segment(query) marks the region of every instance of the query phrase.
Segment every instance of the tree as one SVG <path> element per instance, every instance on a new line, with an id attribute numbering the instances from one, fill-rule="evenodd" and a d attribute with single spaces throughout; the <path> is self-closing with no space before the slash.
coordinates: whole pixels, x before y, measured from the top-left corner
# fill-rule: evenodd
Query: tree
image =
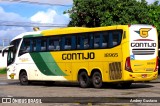
<path id="1" fill-rule="evenodd" d="M 101 14 L 102 0 L 73 0 L 73 5 L 72 9 L 67 12 L 68 13 L 70 14 L 70 18 L 72 19 L 69 24 L 69 26 L 82 26 L 91 27 L 100 26 L 100 20 Z"/>
<path id="2" fill-rule="evenodd" d="M 148 16 L 149 18 L 148 23 L 154 25 L 157 29 L 159 33 L 160 36 L 160 5 L 159 4 L 160 2 L 156 1 L 154 3 L 148 6 Z"/>
<path id="3" fill-rule="evenodd" d="M 147 2 L 144 0 L 143 0 L 140 2 L 139 2 L 136 0 L 125 0 L 125 2 L 121 0 L 106 0 L 105 2 L 106 6 L 104 7 L 106 7 L 103 17 L 102 15 L 101 26 L 111 25 L 124 24 L 133 24 L 144 23 L 145 19 L 144 17 L 146 17 L 147 11 Z M 142 22 L 140 22 L 141 20 Z M 143 21 L 142 20 L 143 18 Z"/>
<path id="4" fill-rule="evenodd" d="M 94 27 L 105 26 L 121 24 L 150 24 L 156 26 L 159 32 L 160 32 L 160 6 L 158 2 L 159 1 L 157 1 L 152 4 L 148 5 L 146 1 L 147 0 L 73 0 L 73 5 L 72 9 L 67 11 L 66 13 L 69 13 L 70 15 L 71 20 L 69 24 L 69 26 L 77 26 Z"/>

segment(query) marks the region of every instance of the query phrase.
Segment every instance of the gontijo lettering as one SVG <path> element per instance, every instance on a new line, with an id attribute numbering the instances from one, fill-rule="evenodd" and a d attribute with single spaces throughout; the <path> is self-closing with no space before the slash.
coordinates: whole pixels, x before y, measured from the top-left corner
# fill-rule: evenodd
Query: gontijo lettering
<path id="1" fill-rule="evenodd" d="M 87 53 L 63 53 L 62 56 L 62 60 L 81 60 L 94 59 L 95 57 L 95 53 L 93 52 L 89 52 Z"/>
<path id="2" fill-rule="evenodd" d="M 156 47 L 156 43 L 131 43 L 131 47 Z"/>

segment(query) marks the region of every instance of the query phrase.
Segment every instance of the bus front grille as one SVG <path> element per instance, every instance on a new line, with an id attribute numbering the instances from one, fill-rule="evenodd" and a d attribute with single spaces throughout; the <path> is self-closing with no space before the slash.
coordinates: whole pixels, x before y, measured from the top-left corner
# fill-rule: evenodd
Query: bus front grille
<path id="1" fill-rule="evenodd" d="M 112 62 L 114 63 L 110 63 L 109 66 L 109 72 L 110 80 L 117 80 L 122 78 L 121 66 L 121 62 Z"/>

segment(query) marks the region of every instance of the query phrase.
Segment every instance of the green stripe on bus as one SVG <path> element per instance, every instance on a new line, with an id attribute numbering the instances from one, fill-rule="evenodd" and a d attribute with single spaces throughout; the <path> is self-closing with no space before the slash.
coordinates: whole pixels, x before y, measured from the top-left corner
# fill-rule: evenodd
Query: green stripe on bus
<path id="1" fill-rule="evenodd" d="M 66 75 L 60 68 L 57 64 L 53 57 L 52 56 L 49 52 L 41 52 L 40 54 L 43 59 L 45 63 L 48 63 L 46 64 L 50 70 L 54 72 L 54 74 L 56 74 L 58 76 L 65 76 Z"/>
<path id="2" fill-rule="evenodd" d="M 38 68 L 43 74 L 48 75 L 61 76 L 65 76 L 66 75 L 59 67 L 55 61 L 52 56 L 49 52 L 42 52 L 40 53 L 30 53 L 30 54 L 33 59 L 33 60 Z"/>
<path id="3" fill-rule="evenodd" d="M 32 35 L 26 35 L 22 38 L 28 38 L 37 37 L 44 36 L 41 34 L 34 34 Z"/>

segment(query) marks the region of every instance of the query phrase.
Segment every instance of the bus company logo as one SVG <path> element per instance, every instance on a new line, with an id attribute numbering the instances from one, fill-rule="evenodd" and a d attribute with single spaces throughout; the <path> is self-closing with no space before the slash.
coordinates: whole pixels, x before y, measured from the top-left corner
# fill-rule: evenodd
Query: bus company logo
<path id="1" fill-rule="evenodd" d="M 148 32 L 152 29 L 150 28 L 142 28 L 140 29 L 138 30 L 140 31 L 134 31 L 136 32 L 143 38 L 149 37 L 148 36 Z"/>

